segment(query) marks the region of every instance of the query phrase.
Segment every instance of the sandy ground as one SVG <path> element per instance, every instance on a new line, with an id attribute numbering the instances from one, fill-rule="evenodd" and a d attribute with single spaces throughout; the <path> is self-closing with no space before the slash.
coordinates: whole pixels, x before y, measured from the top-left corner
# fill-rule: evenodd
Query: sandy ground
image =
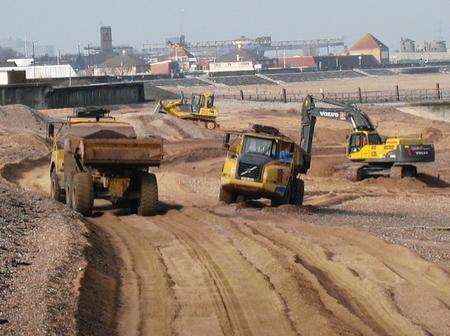
<path id="1" fill-rule="evenodd" d="M 207 131 L 168 117 L 153 119 L 145 113 L 150 107 L 123 106 L 113 113 L 132 123 L 140 134 L 156 133 L 166 139 L 164 165 L 157 171 L 161 202 L 160 215 L 144 218 L 99 203 L 94 216 L 83 220 L 90 231 L 91 255 L 79 288 L 78 330 L 80 334 L 116 335 L 447 335 L 450 328 L 450 169 L 450 125 L 400 112 L 393 108 L 367 108 L 383 135 L 422 135 L 437 145 L 437 163 L 420 166 L 418 179 L 392 180 L 381 178 L 352 183 L 342 178 L 348 163 L 343 153 L 349 125 L 320 120 L 317 129 L 312 170 L 306 177 L 306 205 L 301 208 L 286 206 L 271 209 L 265 201 L 255 201 L 228 206 L 217 202 L 220 172 L 225 154 L 221 147 L 222 131 Z M 298 138 L 298 106 L 275 104 L 243 104 L 239 102 L 222 102 L 221 129 L 243 129 L 256 122 L 277 126 L 292 137 Z M 41 192 L 46 188 L 45 161 L 31 165 L 23 165 L 6 173 L 7 177 L 22 187 Z"/>
<path id="2" fill-rule="evenodd" d="M 17 106 L 0 107 L 0 285 L 0 335 L 76 335 L 77 323 L 75 316 L 78 309 L 78 282 L 85 264 L 84 250 L 87 245 L 84 235 L 87 231 L 77 219 L 78 215 L 59 204 L 54 203 L 40 190 L 44 190 L 48 181 L 46 177 L 49 147 L 45 140 L 44 127 L 28 108 Z M 28 191 L 8 182 L 22 179 L 29 181 L 26 186 Z M 27 175 L 36 167 L 41 171 L 40 181 Z"/>
<path id="3" fill-rule="evenodd" d="M 383 76 L 373 76 L 344 79 L 333 79 L 327 80 L 292 83 L 286 83 L 282 85 L 259 85 L 235 86 L 225 87 L 221 86 L 201 87 L 183 88 L 183 92 L 187 94 L 194 92 L 200 93 L 207 90 L 221 94 L 233 94 L 238 95 L 241 89 L 247 94 L 272 94 L 281 95 L 282 88 L 286 89 L 288 94 L 307 94 L 305 93 L 318 94 L 322 89 L 324 93 L 357 93 L 359 87 L 364 91 L 390 91 L 393 93 L 397 84 L 401 90 L 434 90 L 436 87 L 436 82 L 440 84 L 441 89 L 446 90 L 450 89 L 450 73 L 440 73 L 438 74 L 403 75 Z M 180 93 L 180 88 L 170 88 L 174 92 Z"/>

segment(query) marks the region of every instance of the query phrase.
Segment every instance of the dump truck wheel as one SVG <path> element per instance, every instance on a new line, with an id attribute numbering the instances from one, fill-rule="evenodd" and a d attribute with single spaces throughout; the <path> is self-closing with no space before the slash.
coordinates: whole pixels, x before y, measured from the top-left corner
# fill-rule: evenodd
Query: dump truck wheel
<path id="1" fill-rule="evenodd" d="M 88 173 L 77 173 L 73 176 L 73 180 L 71 184 L 72 190 L 72 205 L 74 210 L 79 212 L 84 216 L 90 216 L 92 213 L 93 204 L 94 200 L 93 189 L 93 184 L 91 175 Z"/>
<path id="2" fill-rule="evenodd" d="M 140 197 L 137 203 L 137 214 L 141 216 L 147 216 L 156 215 L 158 208 L 158 189 L 156 176 L 153 174 L 145 174 L 141 177 L 140 186 Z"/>
<path id="3" fill-rule="evenodd" d="M 294 190 L 294 191 L 291 197 L 291 204 L 295 205 L 300 206 L 303 204 L 304 196 L 304 190 L 305 186 L 304 185 L 304 181 L 300 179 L 297 179 L 295 183 Z"/>
<path id="4" fill-rule="evenodd" d="M 51 173 L 51 198 L 59 202 L 63 202 L 64 200 L 64 194 L 61 190 L 59 183 L 58 177 L 55 169 L 53 169 Z"/>
<path id="5" fill-rule="evenodd" d="M 221 187 L 219 194 L 219 201 L 223 202 L 227 204 L 231 204 L 236 202 L 237 196 L 231 192 L 227 191 L 222 188 Z"/>

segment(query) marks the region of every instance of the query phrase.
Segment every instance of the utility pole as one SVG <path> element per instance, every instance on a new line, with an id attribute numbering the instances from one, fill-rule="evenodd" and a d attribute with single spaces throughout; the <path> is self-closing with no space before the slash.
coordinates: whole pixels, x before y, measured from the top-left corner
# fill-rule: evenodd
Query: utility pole
<path id="1" fill-rule="evenodd" d="M 36 41 L 32 41 L 32 47 L 33 63 L 33 76 L 35 80 L 36 78 L 36 64 L 35 51 L 35 47 Z"/>

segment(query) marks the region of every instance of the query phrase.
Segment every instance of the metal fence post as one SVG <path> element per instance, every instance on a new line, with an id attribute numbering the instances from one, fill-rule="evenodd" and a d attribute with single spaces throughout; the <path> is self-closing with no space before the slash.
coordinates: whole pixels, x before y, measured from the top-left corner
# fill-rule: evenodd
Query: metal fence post
<path id="1" fill-rule="evenodd" d="M 439 101 L 442 97 L 440 88 L 440 84 L 438 83 L 436 83 L 437 98 Z"/>
<path id="2" fill-rule="evenodd" d="M 363 102 L 362 97 L 362 91 L 360 87 L 358 89 L 358 97 L 359 103 L 362 103 Z"/>
<path id="3" fill-rule="evenodd" d="M 285 88 L 283 88 L 282 91 L 283 102 L 286 103 L 287 103 L 287 93 Z"/>
<path id="4" fill-rule="evenodd" d="M 397 84 L 395 87 L 395 92 L 397 101 L 400 101 L 400 96 L 399 87 Z"/>
<path id="5" fill-rule="evenodd" d="M 240 94 L 241 100 L 244 100 L 244 95 L 243 90 L 240 90 Z"/>

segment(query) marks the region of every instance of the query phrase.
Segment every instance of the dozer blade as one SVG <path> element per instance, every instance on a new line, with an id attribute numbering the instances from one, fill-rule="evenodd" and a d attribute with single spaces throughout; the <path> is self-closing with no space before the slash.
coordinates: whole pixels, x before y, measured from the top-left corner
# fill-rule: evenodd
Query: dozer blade
<path id="1" fill-rule="evenodd" d="M 155 115 L 160 113 L 163 114 L 167 114 L 167 112 L 164 107 L 162 103 L 163 102 L 159 102 L 156 106 L 155 109 L 154 109 L 152 114 Z"/>

